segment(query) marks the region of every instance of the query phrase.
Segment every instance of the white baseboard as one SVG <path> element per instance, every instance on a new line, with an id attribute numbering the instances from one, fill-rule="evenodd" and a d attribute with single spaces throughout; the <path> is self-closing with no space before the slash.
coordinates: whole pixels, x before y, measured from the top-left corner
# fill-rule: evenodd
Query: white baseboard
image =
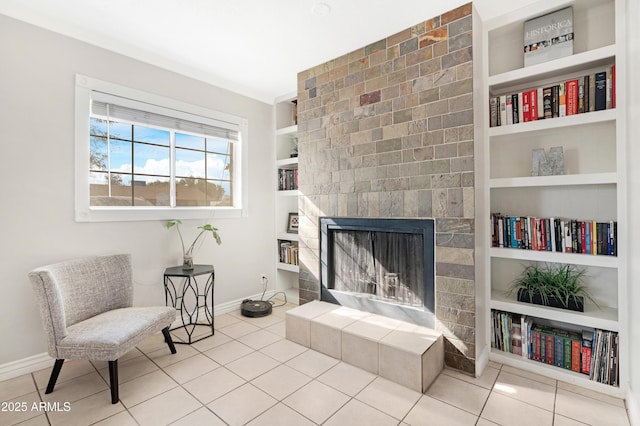
<path id="1" fill-rule="evenodd" d="M 626 393 L 625 400 L 627 410 L 629 417 L 630 423 L 632 426 L 636 426 L 640 425 L 640 407 L 638 404 L 640 401 L 634 398 L 634 394 L 628 389 Z"/>
<path id="2" fill-rule="evenodd" d="M 53 367 L 54 359 L 49 356 L 48 353 L 42 353 L 33 356 L 0 365 L 0 382 L 6 380 L 25 374 L 31 373 L 46 368 Z"/>
<path id="3" fill-rule="evenodd" d="M 49 356 L 48 353 L 42 353 L 0 365 L 0 382 L 6 380 L 25 374 L 28 374 L 45 368 L 49 368 L 53 366 L 54 359 Z M 219 304 L 214 306 L 214 311 L 215 315 L 220 315 L 238 310 L 239 311 L 242 301 L 246 299 L 252 299 L 254 300 L 262 298 L 262 292 L 245 298 Z M 275 292 L 272 289 L 264 294 L 265 300 L 273 295 Z"/>

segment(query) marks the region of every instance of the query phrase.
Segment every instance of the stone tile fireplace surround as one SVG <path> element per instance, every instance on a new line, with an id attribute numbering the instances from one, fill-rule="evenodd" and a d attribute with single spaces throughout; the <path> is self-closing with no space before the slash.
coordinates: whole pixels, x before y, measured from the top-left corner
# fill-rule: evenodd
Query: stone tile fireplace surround
<path id="1" fill-rule="evenodd" d="M 319 226 L 321 217 L 418 218 L 434 218 L 436 235 L 435 272 L 436 329 L 445 335 L 445 364 L 471 373 L 475 373 L 474 159 L 472 89 L 472 9 L 470 3 L 298 74 L 298 108 L 300 219 L 300 304 L 320 298 Z"/>

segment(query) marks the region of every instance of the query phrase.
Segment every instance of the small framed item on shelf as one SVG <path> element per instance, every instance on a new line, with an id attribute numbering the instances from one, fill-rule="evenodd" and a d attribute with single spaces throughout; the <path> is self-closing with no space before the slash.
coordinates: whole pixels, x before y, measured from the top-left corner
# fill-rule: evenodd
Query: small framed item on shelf
<path id="1" fill-rule="evenodd" d="M 298 213 L 292 212 L 288 215 L 287 233 L 298 233 L 299 221 L 299 217 Z"/>
<path id="2" fill-rule="evenodd" d="M 568 7 L 530 20 L 524 23 L 524 67 L 545 62 L 567 56 L 573 55 L 573 11 L 572 7 Z"/>

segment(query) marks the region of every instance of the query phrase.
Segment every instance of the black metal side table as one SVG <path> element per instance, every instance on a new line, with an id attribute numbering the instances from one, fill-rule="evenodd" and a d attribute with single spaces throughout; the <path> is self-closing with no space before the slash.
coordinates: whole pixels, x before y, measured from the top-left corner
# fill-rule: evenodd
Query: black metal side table
<path id="1" fill-rule="evenodd" d="M 214 335 L 214 285 L 215 273 L 213 265 L 201 265 L 197 264 L 191 269 L 184 269 L 180 266 L 166 268 L 164 274 L 165 301 L 167 306 L 173 306 L 178 312 L 178 317 L 182 324 L 170 330 L 184 328 L 189 340 L 185 342 L 174 341 L 176 343 L 191 344 Z M 211 333 L 197 339 L 193 340 L 192 336 L 197 326 L 211 327 Z M 207 275 L 206 282 L 201 289 L 196 277 Z M 204 313 L 204 318 L 200 318 Z"/>

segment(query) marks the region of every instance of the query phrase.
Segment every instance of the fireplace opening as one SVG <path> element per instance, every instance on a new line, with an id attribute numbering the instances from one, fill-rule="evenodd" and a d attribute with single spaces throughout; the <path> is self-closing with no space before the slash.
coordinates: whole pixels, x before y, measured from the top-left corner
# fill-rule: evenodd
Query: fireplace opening
<path id="1" fill-rule="evenodd" d="M 434 304 L 434 221 L 430 219 L 381 219 L 359 218 L 320 218 L 321 278 L 321 299 L 375 313 L 432 327 L 435 323 Z"/>

